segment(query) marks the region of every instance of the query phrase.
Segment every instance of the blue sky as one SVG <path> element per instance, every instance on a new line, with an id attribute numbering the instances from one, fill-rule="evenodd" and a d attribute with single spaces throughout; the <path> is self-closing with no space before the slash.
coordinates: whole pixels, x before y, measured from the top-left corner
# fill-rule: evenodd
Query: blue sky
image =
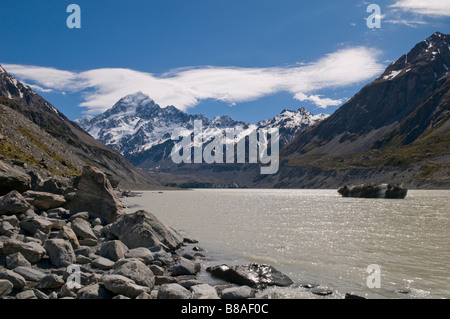
<path id="1" fill-rule="evenodd" d="M 436 31 L 450 33 L 450 0 L 321 1 L 276 0 L 163 0 L 106 0 L 44 0 L 1 0 L 0 5 L 0 29 L 2 34 L 0 60 L 5 69 L 34 88 L 72 120 L 86 113 L 95 114 L 110 107 L 122 96 L 139 91 L 149 94 L 161 106 L 172 104 L 190 113 L 203 113 L 210 117 L 225 113 L 238 120 L 254 122 L 275 116 L 285 108 L 296 109 L 302 106 L 314 113 L 331 113 L 368 83 L 380 75 L 386 66 Z M 77 3 L 81 9 L 81 29 L 69 29 L 66 24 L 68 4 Z M 365 11 L 371 2 L 381 7 L 381 29 L 368 29 L 365 19 L 371 14 Z"/>

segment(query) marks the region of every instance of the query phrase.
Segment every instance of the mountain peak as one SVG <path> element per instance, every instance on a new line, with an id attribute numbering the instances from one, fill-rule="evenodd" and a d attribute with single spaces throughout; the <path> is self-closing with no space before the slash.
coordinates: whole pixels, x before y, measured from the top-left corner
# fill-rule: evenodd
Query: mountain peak
<path id="1" fill-rule="evenodd" d="M 141 103 L 148 100 L 149 101 L 153 101 L 149 96 L 145 94 L 141 91 L 139 91 L 132 94 L 127 95 L 120 100 L 121 101 L 125 103 Z"/>
<path id="2" fill-rule="evenodd" d="M 387 68 L 380 78 L 382 80 L 392 80 L 402 76 L 411 71 L 417 73 L 427 73 L 431 70 L 435 78 L 439 78 L 446 74 L 450 65 L 450 35 L 443 34 L 439 32 L 435 32 L 434 34 L 414 46 L 414 48 L 394 62 Z"/>

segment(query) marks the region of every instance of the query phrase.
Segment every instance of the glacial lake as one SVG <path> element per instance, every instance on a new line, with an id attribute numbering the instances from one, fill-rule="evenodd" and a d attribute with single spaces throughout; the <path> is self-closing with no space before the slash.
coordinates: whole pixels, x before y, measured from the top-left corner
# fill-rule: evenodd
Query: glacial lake
<path id="1" fill-rule="evenodd" d="M 201 189 L 182 191 L 144 191 L 140 197 L 122 199 L 130 212 L 143 209 L 152 213 L 167 225 L 177 230 L 185 237 L 199 240 L 198 246 L 206 250 L 206 260 L 201 263 L 207 266 L 222 264 L 235 265 L 255 262 L 270 264 L 290 277 L 295 283 L 291 288 L 269 288 L 258 297 L 283 298 L 343 298 L 346 292 L 369 298 L 450 298 L 450 191 L 410 190 L 405 200 L 343 198 L 334 190 L 324 190 Z M 331 288 L 335 293 L 326 297 L 318 297 L 300 286 L 304 283 L 316 283 Z M 368 288 L 368 265 L 379 265 L 380 288 Z"/>

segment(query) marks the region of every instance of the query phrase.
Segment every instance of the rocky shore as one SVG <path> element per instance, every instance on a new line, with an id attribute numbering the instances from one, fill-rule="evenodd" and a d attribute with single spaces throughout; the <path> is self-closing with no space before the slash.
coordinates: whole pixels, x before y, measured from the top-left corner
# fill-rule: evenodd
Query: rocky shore
<path id="1" fill-rule="evenodd" d="M 94 167 L 85 167 L 82 176 L 68 183 L 44 178 L 33 172 L 27 174 L 13 168 L 2 162 L 0 176 L 0 299 L 240 299 L 253 298 L 258 290 L 271 286 L 291 286 L 293 281 L 269 265 L 256 264 L 237 266 L 218 265 L 207 269 L 211 276 L 222 280 L 221 284 L 213 286 L 199 280 L 197 276 L 202 268 L 202 249 L 196 245 L 197 241 L 183 237 L 159 221 L 152 213 L 140 210 L 127 215 L 111 178 Z M 124 196 L 130 195 L 125 191 Z"/>

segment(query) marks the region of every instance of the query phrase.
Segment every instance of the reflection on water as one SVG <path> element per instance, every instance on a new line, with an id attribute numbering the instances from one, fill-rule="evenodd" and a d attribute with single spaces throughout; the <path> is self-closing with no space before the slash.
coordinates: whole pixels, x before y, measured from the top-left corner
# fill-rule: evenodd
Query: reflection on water
<path id="1" fill-rule="evenodd" d="M 450 245 L 449 236 L 450 226 L 449 191 L 409 191 L 407 198 L 402 200 L 341 198 L 334 190 L 193 190 L 195 191 L 144 192 L 142 197 L 125 199 L 126 204 L 139 206 L 153 213 L 168 225 L 179 230 L 186 236 L 199 240 L 202 247 L 209 251 L 209 265 L 221 263 L 236 264 L 254 262 L 271 264 L 288 275 L 297 283 L 308 282 L 326 285 L 336 291 L 330 298 L 340 298 L 346 293 L 352 293 L 370 298 L 450 298 Z M 272 298 L 310 298 L 314 296 L 305 288 L 275 288 L 268 290 Z M 369 289 L 366 284 L 367 268 L 371 263 L 381 266 L 381 289 Z M 399 290 L 409 291 L 403 295 Z"/>

